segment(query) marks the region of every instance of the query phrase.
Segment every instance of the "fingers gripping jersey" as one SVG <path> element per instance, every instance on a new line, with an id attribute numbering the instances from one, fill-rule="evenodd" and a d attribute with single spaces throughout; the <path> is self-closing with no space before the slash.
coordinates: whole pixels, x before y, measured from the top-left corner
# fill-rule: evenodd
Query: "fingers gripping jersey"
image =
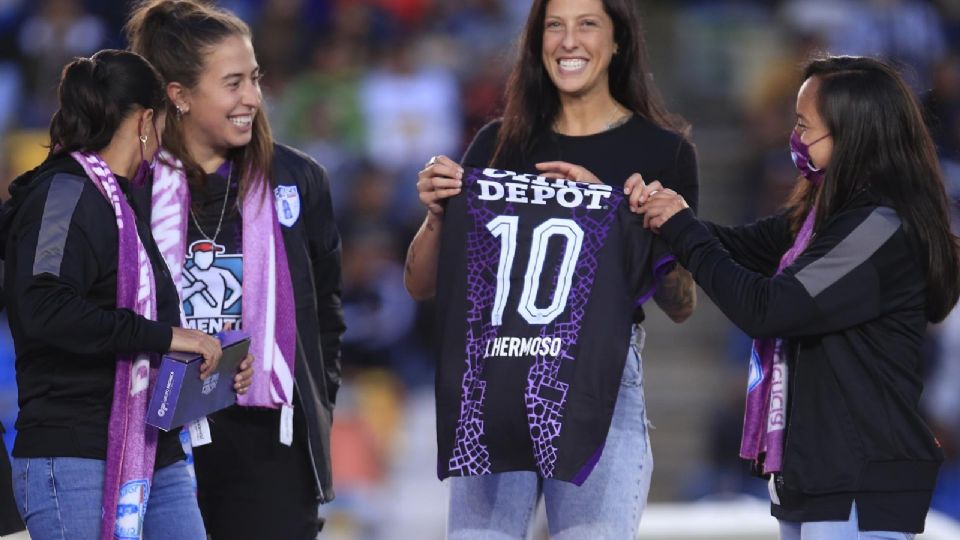
<path id="1" fill-rule="evenodd" d="M 639 218 L 629 212 L 624 196 L 606 185 L 577 183 L 490 169 L 467 169 L 462 193 L 448 201 L 441 241 L 437 296 L 441 356 L 437 379 L 439 478 L 519 470 L 533 470 L 542 476 L 582 484 L 599 458 L 610 423 L 624 366 L 634 308 L 651 296 L 656 282 L 656 270 L 672 260 L 663 244 L 643 228 Z"/>

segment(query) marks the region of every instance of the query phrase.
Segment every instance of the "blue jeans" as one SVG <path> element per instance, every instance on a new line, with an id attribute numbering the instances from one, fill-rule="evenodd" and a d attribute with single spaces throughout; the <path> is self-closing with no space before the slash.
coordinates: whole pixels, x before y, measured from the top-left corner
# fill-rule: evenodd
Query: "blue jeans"
<path id="1" fill-rule="evenodd" d="M 13 458 L 14 497 L 32 540 L 98 540 L 100 535 L 102 499 L 105 465 L 103 460 L 65 457 L 47 458 Z M 180 461 L 155 471 L 143 525 L 143 537 L 147 540 L 205 540 L 206 535 L 192 483 L 184 461 Z"/>
<path id="2" fill-rule="evenodd" d="M 650 487 L 653 464 L 648 435 L 644 399 L 641 354 L 644 336 L 640 327 L 631 342 L 611 425 L 601 459 L 581 487 L 560 480 L 541 479 L 537 473 L 528 471 L 509 472 L 470 477 L 453 477 L 449 478 L 450 494 L 448 518 L 448 538 L 452 540 L 515 539 L 526 537 L 530 521 L 539 499 L 543 496 L 551 540 L 626 538 L 635 537 Z"/>
<path id="3" fill-rule="evenodd" d="M 874 531 L 859 531 L 856 505 L 852 504 L 850 518 L 846 522 L 836 521 L 812 522 L 797 522 L 779 521 L 781 540 L 913 540 L 915 535 L 910 533 Z"/>

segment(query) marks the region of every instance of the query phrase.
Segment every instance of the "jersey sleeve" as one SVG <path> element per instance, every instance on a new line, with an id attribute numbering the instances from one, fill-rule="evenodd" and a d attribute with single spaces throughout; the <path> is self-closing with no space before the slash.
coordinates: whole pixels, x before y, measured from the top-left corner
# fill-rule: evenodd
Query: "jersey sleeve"
<path id="1" fill-rule="evenodd" d="M 465 152 L 461 160 L 461 164 L 466 167 L 478 167 L 483 168 L 489 165 L 494 153 L 496 144 L 496 138 L 501 124 L 502 123 L 498 120 L 489 123 L 479 130 Z"/>
<path id="2" fill-rule="evenodd" d="M 663 276 L 673 270 L 676 264 L 676 258 L 670 250 L 668 244 L 658 236 L 643 227 L 642 216 L 621 209 L 620 219 L 625 237 L 625 252 L 628 289 L 631 293 L 636 306 L 640 306 L 653 296 Z"/>
<path id="3" fill-rule="evenodd" d="M 692 144 L 685 139 L 680 138 L 672 164 L 669 168 L 662 173 L 659 179 L 664 186 L 674 190 L 682 196 L 694 213 L 698 213 L 699 203 L 699 184 L 697 158 L 695 149 Z"/>

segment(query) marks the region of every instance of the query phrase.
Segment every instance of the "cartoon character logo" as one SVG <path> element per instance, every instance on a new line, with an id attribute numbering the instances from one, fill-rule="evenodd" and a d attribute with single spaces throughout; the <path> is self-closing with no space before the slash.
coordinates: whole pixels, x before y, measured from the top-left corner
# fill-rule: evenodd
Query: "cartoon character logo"
<path id="1" fill-rule="evenodd" d="M 226 251 L 223 246 L 204 239 L 191 244 L 188 249 L 188 255 L 183 268 L 183 277 L 185 285 L 182 295 L 185 316 L 189 327 L 212 333 L 221 332 L 225 327 L 240 328 L 240 320 L 242 292 L 242 255 L 220 255 Z"/>

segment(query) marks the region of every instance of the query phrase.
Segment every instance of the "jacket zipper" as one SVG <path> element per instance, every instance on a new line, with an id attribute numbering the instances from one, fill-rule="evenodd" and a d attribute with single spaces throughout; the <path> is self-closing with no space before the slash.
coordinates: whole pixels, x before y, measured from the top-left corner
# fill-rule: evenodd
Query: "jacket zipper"
<path id="1" fill-rule="evenodd" d="M 786 466 L 789 444 L 789 437 L 791 430 L 793 411 L 796 406 L 796 381 L 800 366 L 799 357 L 800 348 L 798 343 L 794 342 L 794 346 L 795 350 L 793 354 L 794 358 L 794 365 L 789 374 L 789 390 L 786 427 L 784 437 L 783 454 L 781 464 L 781 471 L 775 475 L 775 482 L 779 492 L 784 486 L 784 473 Z"/>
<path id="2" fill-rule="evenodd" d="M 310 429 L 307 422 L 305 422 L 305 428 L 308 432 L 305 438 L 308 449 L 308 455 L 320 499 L 321 502 L 326 502 L 326 499 L 322 483 L 320 481 L 318 469 L 312 448 L 312 445 L 309 434 Z M 300 405 L 301 409 L 305 409 L 303 398 L 295 379 L 294 384 L 297 389 L 298 404 Z M 302 344 L 298 334 L 297 340 L 298 347 Z"/>
<path id="3" fill-rule="evenodd" d="M 306 438 L 310 460 L 321 501 L 326 502 L 326 499 L 322 483 L 319 477 L 318 468 L 309 435 Z M 314 271 L 309 255 L 309 250 L 304 245 L 304 251 L 307 269 L 308 269 L 311 292 L 311 297 L 313 301 L 313 312 L 317 314 L 317 306 L 316 289 Z M 297 342 L 301 351 L 303 351 L 301 338 L 298 330 L 297 335 Z M 298 391 L 298 395 L 301 402 L 301 407 L 304 407 L 302 394 Z M 310 369 L 304 357 L 304 368 Z M 326 382 L 324 378 L 323 382 L 324 388 L 326 391 Z M 308 431 L 311 428 L 307 427 Z"/>

